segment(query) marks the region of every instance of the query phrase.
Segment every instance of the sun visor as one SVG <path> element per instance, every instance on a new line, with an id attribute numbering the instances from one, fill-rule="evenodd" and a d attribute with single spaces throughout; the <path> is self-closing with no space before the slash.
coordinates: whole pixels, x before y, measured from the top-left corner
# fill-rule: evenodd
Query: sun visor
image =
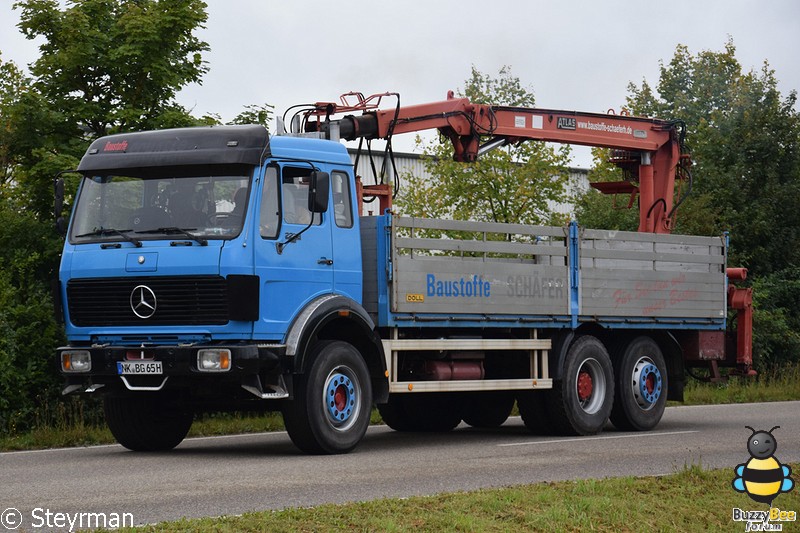
<path id="1" fill-rule="evenodd" d="M 222 168 L 251 167 L 259 164 L 267 156 L 269 137 L 266 128 L 260 125 L 239 125 L 184 128 L 119 134 L 102 137 L 93 142 L 79 164 L 78 171 L 84 173 L 121 171 L 144 172 L 148 169 L 170 167 L 190 167 L 201 168 L 207 166 Z"/>

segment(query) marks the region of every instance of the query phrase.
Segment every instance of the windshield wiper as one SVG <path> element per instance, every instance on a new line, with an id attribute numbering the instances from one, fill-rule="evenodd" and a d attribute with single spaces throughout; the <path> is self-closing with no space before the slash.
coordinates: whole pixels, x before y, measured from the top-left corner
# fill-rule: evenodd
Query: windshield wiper
<path id="1" fill-rule="evenodd" d="M 195 235 L 188 230 L 195 230 L 198 228 L 181 228 L 172 226 L 174 227 L 162 227 L 150 230 L 136 231 L 139 234 L 152 234 L 156 233 L 173 234 L 181 234 L 197 242 L 202 246 L 207 246 L 209 242 L 205 238 Z"/>
<path id="2" fill-rule="evenodd" d="M 80 238 L 94 236 L 113 235 L 117 235 L 130 242 L 136 246 L 137 248 L 143 246 L 140 240 L 128 234 L 133 229 L 125 229 L 121 230 L 113 228 L 99 228 L 99 229 L 86 233 L 74 236 L 76 238 Z"/>

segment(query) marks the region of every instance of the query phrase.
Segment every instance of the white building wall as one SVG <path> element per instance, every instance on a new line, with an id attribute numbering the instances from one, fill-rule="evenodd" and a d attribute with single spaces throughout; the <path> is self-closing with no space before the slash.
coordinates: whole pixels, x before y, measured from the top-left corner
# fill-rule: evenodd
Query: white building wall
<path id="1" fill-rule="evenodd" d="M 394 152 L 395 168 L 400 175 L 411 174 L 427 179 L 431 177 L 422 161 L 420 154 Z M 568 198 L 575 198 L 589 189 L 588 170 L 580 168 L 570 168 L 569 182 L 567 188 Z M 355 170 L 356 175 L 361 177 L 362 183 L 366 185 L 375 183 L 374 173 L 370 164 L 370 159 L 363 150 Z M 548 202 L 549 207 L 552 211 L 574 217 L 574 204 L 569 201 L 566 202 Z M 380 174 L 384 160 L 384 151 L 373 151 L 373 160 L 376 170 Z M 391 163 L 386 159 L 385 164 L 386 183 L 393 183 L 394 175 Z M 353 149 L 348 149 L 351 159 L 355 165 L 357 151 Z"/>

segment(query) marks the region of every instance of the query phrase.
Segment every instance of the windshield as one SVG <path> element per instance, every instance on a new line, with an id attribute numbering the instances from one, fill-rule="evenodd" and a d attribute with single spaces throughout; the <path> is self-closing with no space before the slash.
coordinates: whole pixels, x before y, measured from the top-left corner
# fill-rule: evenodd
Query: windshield
<path id="1" fill-rule="evenodd" d="M 84 179 L 76 205 L 70 240 L 74 243 L 118 241 L 126 240 L 135 243 L 140 240 L 169 238 L 192 239 L 202 242 L 208 239 L 231 239 L 241 232 L 251 180 L 244 176 L 199 176 L 146 178 L 123 176 L 92 176 Z"/>

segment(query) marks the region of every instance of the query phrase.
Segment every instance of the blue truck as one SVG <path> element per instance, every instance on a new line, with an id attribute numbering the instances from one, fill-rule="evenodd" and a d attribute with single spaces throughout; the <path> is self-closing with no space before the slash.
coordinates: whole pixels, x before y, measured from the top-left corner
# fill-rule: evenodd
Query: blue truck
<path id="1" fill-rule="evenodd" d="M 667 398 L 682 399 L 685 367 L 731 362 L 731 349 L 725 350 L 728 290 L 726 238 L 670 235 L 659 231 L 615 232 L 584 229 L 577 224 L 549 227 L 402 217 L 387 209 L 374 216 L 361 216 L 362 190 L 348 152 L 337 137 L 382 136 L 380 115 L 369 111 L 296 134 L 270 135 L 263 126 L 216 126 L 116 134 L 95 140 L 76 169 L 82 176 L 69 223 L 59 273 L 59 300 L 69 344 L 57 349 L 57 362 L 66 382 L 64 393 L 102 394 L 106 422 L 119 443 L 134 451 L 170 450 L 184 439 L 197 412 L 281 410 L 291 440 L 305 453 L 345 453 L 357 447 L 367 429 L 374 404 L 387 424 L 398 431 L 448 431 L 463 421 L 477 427 L 497 427 L 506 420 L 516 402 L 525 425 L 535 432 L 585 435 L 600 432 L 609 420 L 622 430 L 650 430 L 660 421 Z M 499 128 L 506 109 L 494 108 L 497 138 L 509 137 Z M 634 125 L 662 132 L 663 122 L 642 120 Z M 389 116 L 397 128 L 404 120 L 396 112 Z M 536 116 L 535 110 L 513 110 L 513 114 Z M 410 113 L 428 117 L 428 108 Z"/>

